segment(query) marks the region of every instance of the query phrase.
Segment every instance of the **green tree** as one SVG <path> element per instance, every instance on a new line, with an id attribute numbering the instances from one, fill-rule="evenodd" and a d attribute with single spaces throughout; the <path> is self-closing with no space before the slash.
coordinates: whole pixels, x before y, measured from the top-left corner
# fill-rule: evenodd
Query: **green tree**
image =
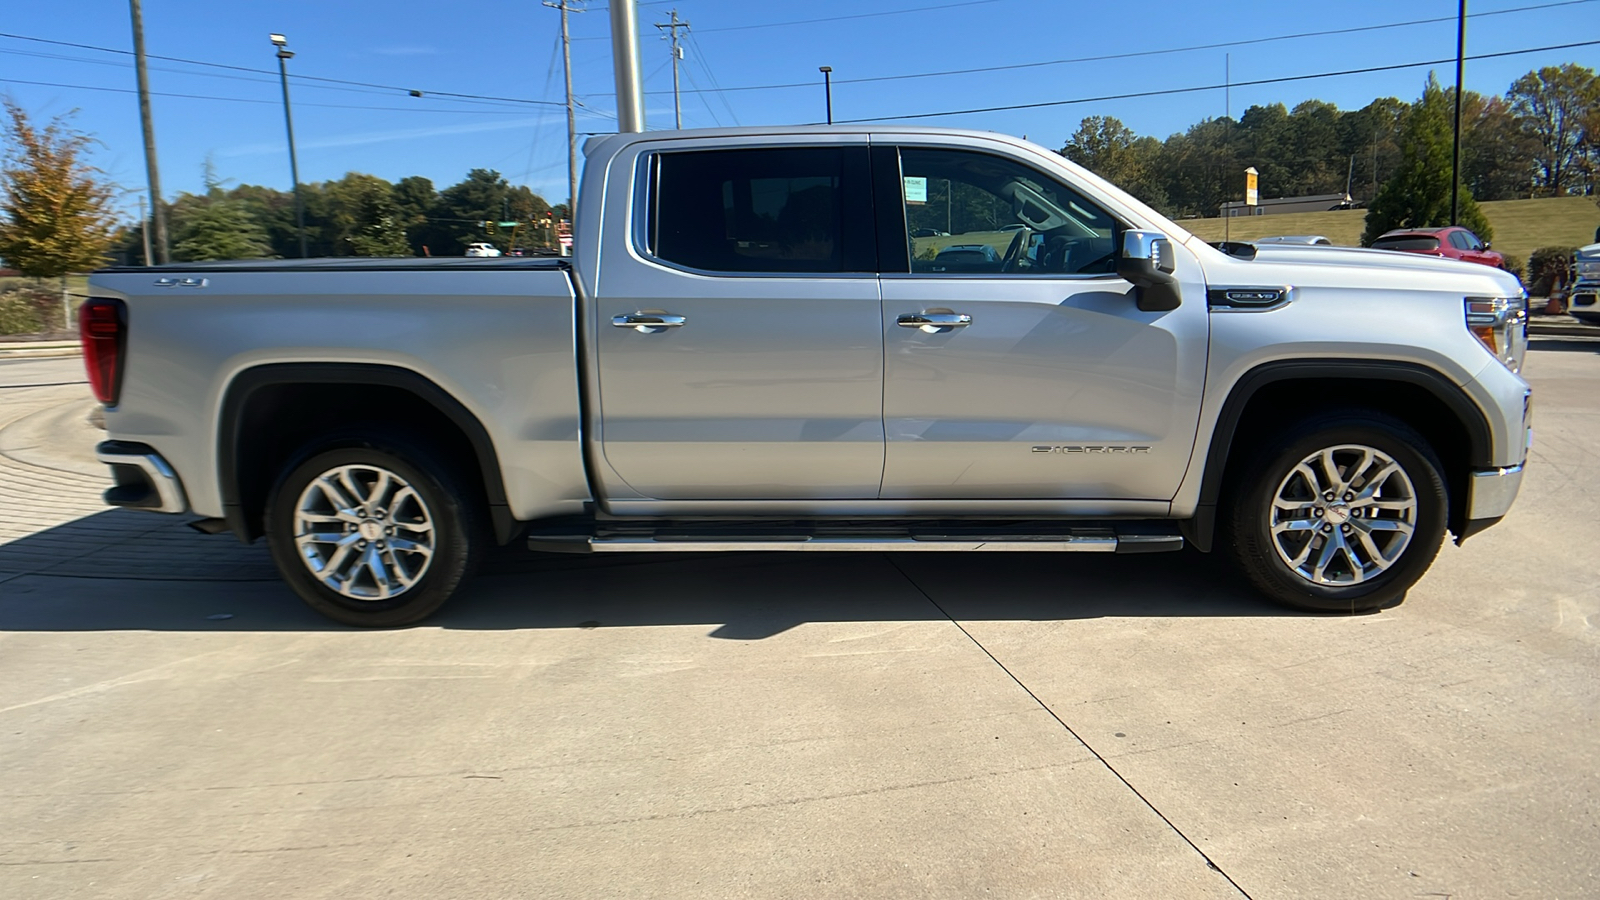
<path id="1" fill-rule="evenodd" d="M 413 255 L 423 255 L 425 250 L 422 240 L 430 212 L 438 201 L 438 194 L 429 178 L 418 176 L 408 176 L 395 183 L 392 190 L 401 226 L 405 231 Z"/>
<path id="2" fill-rule="evenodd" d="M 180 210 L 174 223 L 173 259 L 181 262 L 264 258 L 271 255 L 272 249 L 265 232 L 241 203 L 219 196 L 184 210 L 181 199 L 174 212 Z"/>
<path id="3" fill-rule="evenodd" d="M 170 218 L 174 233 L 173 259 L 182 262 L 260 258 L 272 256 L 272 249 L 265 230 L 248 207 L 224 190 L 210 157 L 203 163 L 203 179 L 206 189 L 203 195 L 182 193 L 172 205 Z"/>
<path id="4" fill-rule="evenodd" d="M 327 201 L 328 226 L 333 240 L 333 255 L 376 256 L 403 256 L 410 255 L 401 213 L 391 183 L 372 175 L 350 172 L 340 180 L 327 183 L 321 187 Z"/>
<path id="5" fill-rule="evenodd" d="M 1534 172 L 1533 160 L 1537 151 L 1536 142 L 1523 131 L 1507 100 L 1498 96 L 1487 97 L 1468 90 L 1463 96 L 1462 117 L 1462 180 L 1475 198 L 1482 201 L 1515 199 L 1528 196 Z M 1445 92 L 1453 104 L 1453 88 Z"/>
<path id="6" fill-rule="evenodd" d="M 1153 138 L 1139 136 L 1115 117 L 1092 116 L 1082 119 L 1077 130 L 1058 152 L 1151 205 L 1159 208 L 1166 206 L 1167 198 L 1161 179 L 1159 164 L 1161 143 Z"/>
<path id="7" fill-rule="evenodd" d="M 60 277 L 64 312 L 70 308 L 65 275 L 100 266 L 115 237 L 116 223 L 111 209 L 112 189 L 84 159 L 91 137 L 69 128 L 66 117 L 56 117 L 42 128 L 33 124 L 25 111 L 9 98 L 3 99 L 5 152 L 0 164 L 0 257 L 24 275 L 39 278 Z"/>
<path id="8" fill-rule="evenodd" d="M 1532 138 L 1536 146 L 1534 160 L 1542 192 L 1559 197 L 1568 192 L 1582 172 L 1584 151 L 1585 121 L 1600 104 L 1600 83 L 1593 69 L 1572 64 L 1540 68 L 1521 77 L 1511 87 L 1506 95 L 1525 134 Z"/>
<path id="9" fill-rule="evenodd" d="M 1421 99 L 1413 105 L 1403 124 L 1400 140 L 1401 159 L 1398 171 L 1383 186 L 1369 208 L 1361 241 L 1365 247 L 1387 230 L 1404 227 L 1436 227 L 1450 224 L 1452 155 L 1452 104 L 1431 73 Z M 1492 229 L 1470 192 L 1464 189 L 1460 193 L 1460 223 L 1485 240 L 1492 238 Z"/>

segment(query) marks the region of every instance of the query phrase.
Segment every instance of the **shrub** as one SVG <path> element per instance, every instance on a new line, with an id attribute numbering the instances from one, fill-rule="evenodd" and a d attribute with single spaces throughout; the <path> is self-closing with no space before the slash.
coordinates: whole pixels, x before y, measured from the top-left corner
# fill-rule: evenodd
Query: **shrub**
<path id="1" fill-rule="evenodd" d="M 48 317 L 51 305 L 58 300 L 49 292 L 35 287 L 22 287 L 0 292 L 0 334 L 8 335 L 37 333 L 46 330 L 46 323 L 51 321 Z"/>
<path id="2" fill-rule="evenodd" d="M 1527 282 L 1525 276 L 1525 262 L 1522 257 L 1507 253 L 1502 253 L 1504 260 L 1503 265 L 1504 269 L 1518 277 L 1526 286 Z"/>
<path id="3" fill-rule="evenodd" d="M 1575 247 L 1543 247 L 1533 251 L 1528 260 L 1525 280 L 1530 296 L 1547 297 L 1559 279 L 1564 287 L 1570 287 L 1575 256 Z"/>

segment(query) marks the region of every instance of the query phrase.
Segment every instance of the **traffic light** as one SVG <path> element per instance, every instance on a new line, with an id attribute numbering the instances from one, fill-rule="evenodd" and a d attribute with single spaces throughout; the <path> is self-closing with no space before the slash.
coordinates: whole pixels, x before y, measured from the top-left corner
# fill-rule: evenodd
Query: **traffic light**
<path id="1" fill-rule="evenodd" d="M 493 221 L 487 221 L 483 223 L 484 234 L 491 235 L 496 234 L 497 223 Z"/>

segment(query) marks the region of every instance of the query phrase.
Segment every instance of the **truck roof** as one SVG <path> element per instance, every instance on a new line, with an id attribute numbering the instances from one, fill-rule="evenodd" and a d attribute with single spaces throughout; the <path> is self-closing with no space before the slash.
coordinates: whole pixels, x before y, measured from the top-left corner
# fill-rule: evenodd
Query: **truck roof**
<path id="1" fill-rule="evenodd" d="M 584 155 L 589 156 L 603 144 L 612 143 L 624 145 L 643 140 L 658 140 L 751 137 L 749 138 L 831 134 L 844 135 L 859 135 L 876 133 L 919 134 L 953 137 L 980 137 L 1021 143 L 1026 140 L 1004 132 L 905 125 L 889 122 L 872 123 L 784 126 L 752 126 L 597 134 L 588 139 L 583 146 Z"/>

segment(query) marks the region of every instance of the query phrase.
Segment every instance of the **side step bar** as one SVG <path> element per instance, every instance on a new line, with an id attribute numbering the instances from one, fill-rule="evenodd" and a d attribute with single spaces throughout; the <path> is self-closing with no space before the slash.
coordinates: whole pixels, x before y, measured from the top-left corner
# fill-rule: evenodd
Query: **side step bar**
<path id="1" fill-rule="evenodd" d="M 1176 534 L 1120 533 L 1110 529 L 1079 529 L 1068 532 L 1048 534 L 954 534 L 844 535 L 778 534 L 769 535 L 676 533 L 672 534 L 534 535 L 529 538 L 529 549 L 545 551 L 587 553 L 687 552 L 755 551 L 766 552 L 797 551 L 830 552 L 874 551 L 880 552 L 949 551 L 1149 553 L 1181 550 L 1185 542 Z"/>

